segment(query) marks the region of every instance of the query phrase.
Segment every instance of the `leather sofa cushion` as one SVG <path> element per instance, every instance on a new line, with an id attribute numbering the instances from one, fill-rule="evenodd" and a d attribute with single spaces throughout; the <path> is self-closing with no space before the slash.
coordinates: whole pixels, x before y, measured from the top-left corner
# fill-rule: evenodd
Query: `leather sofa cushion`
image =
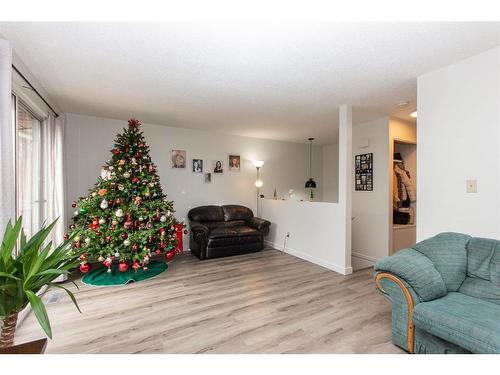
<path id="1" fill-rule="evenodd" d="M 211 239 L 220 238 L 235 237 L 238 235 L 236 231 L 232 228 L 219 227 L 210 231 L 209 238 Z"/>
<path id="2" fill-rule="evenodd" d="M 239 227 L 237 226 L 242 226 L 246 225 L 246 222 L 243 220 L 231 220 L 233 221 L 222 222 L 221 221 L 220 226 L 228 228 Z"/>
<path id="3" fill-rule="evenodd" d="M 447 232 L 449 233 L 442 233 L 420 242 L 413 246 L 413 248 L 430 259 L 436 269 L 440 274 L 446 286 L 447 291 L 457 292 L 466 276 L 467 262 L 467 252 L 466 247 L 471 237 L 464 234 Z"/>
<path id="4" fill-rule="evenodd" d="M 241 226 L 239 227 L 235 227 L 234 229 L 237 233 L 237 235 L 241 237 L 244 236 L 255 236 L 260 237 L 261 235 L 259 231 L 255 229 L 248 226 Z"/>
<path id="5" fill-rule="evenodd" d="M 194 208 L 189 211 L 188 216 L 191 221 L 202 222 L 200 223 L 209 222 L 220 222 L 224 221 L 224 213 L 221 207 L 217 206 L 210 205 L 208 206 L 202 206 Z"/>
<path id="6" fill-rule="evenodd" d="M 500 306 L 486 301 L 456 292 L 450 292 L 444 297 L 431 301 L 420 303 L 415 306 L 413 313 L 413 319 L 415 326 L 443 339 L 475 353 L 500 353 Z"/>
<path id="7" fill-rule="evenodd" d="M 224 221 L 242 220 L 246 221 L 251 219 L 253 216 L 253 212 L 247 207 L 239 205 L 224 205 L 222 207 L 224 219 Z"/>

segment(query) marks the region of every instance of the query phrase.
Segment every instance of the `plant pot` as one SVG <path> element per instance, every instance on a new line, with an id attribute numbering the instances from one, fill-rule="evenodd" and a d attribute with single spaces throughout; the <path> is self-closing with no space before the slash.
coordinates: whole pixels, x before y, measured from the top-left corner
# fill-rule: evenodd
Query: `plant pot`
<path id="1" fill-rule="evenodd" d="M 18 312 L 14 312 L 4 318 L 1 330 L 0 341 L 0 348 L 6 348 L 14 345 L 14 338 L 16 327 L 18 316 Z"/>

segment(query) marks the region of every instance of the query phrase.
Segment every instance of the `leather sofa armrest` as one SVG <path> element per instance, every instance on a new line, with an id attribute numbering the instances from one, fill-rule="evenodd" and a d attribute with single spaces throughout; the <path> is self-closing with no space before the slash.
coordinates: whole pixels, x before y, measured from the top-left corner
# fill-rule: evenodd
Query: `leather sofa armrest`
<path id="1" fill-rule="evenodd" d="M 260 232 L 263 233 L 264 236 L 268 234 L 269 232 L 269 228 L 271 224 L 269 221 L 257 217 L 253 217 L 247 221 L 248 225 L 256 229 Z"/>
<path id="2" fill-rule="evenodd" d="M 203 242 L 207 240 L 209 235 L 210 231 L 208 227 L 199 222 L 194 221 L 190 221 L 190 231 L 192 232 L 193 238 L 199 242 Z"/>

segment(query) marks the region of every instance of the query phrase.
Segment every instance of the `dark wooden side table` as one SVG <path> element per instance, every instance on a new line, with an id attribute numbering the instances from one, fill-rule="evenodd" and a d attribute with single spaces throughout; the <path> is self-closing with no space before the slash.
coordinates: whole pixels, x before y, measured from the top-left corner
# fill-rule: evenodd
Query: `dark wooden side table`
<path id="1" fill-rule="evenodd" d="M 4 348 L 0 349 L 0 354 L 43 354 L 46 348 L 47 342 L 47 338 L 41 339 L 13 346 L 8 348 Z"/>

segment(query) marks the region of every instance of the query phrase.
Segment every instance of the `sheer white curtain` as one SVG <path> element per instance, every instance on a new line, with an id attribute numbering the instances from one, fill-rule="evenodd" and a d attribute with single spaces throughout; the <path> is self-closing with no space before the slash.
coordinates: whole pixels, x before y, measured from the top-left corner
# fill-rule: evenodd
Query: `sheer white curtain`
<path id="1" fill-rule="evenodd" d="M 43 123 L 42 128 L 43 170 L 43 195 L 45 202 L 43 211 L 44 220 L 48 224 L 59 218 L 57 223 L 52 233 L 52 239 L 55 245 L 59 245 L 63 241 L 63 237 L 66 229 L 65 216 L 65 190 L 64 167 L 64 141 L 65 119 L 64 114 L 56 118 L 53 114 L 49 114 Z"/>
<path id="2" fill-rule="evenodd" d="M 15 204 L 16 200 L 15 193 L 15 178 L 14 155 L 14 127 L 12 114 L 11 75 L 12 52 L 9 42 L 0 38 L 0 237 L 3 236 L 4 228 L 9 220 L 15 221 Z"/>

